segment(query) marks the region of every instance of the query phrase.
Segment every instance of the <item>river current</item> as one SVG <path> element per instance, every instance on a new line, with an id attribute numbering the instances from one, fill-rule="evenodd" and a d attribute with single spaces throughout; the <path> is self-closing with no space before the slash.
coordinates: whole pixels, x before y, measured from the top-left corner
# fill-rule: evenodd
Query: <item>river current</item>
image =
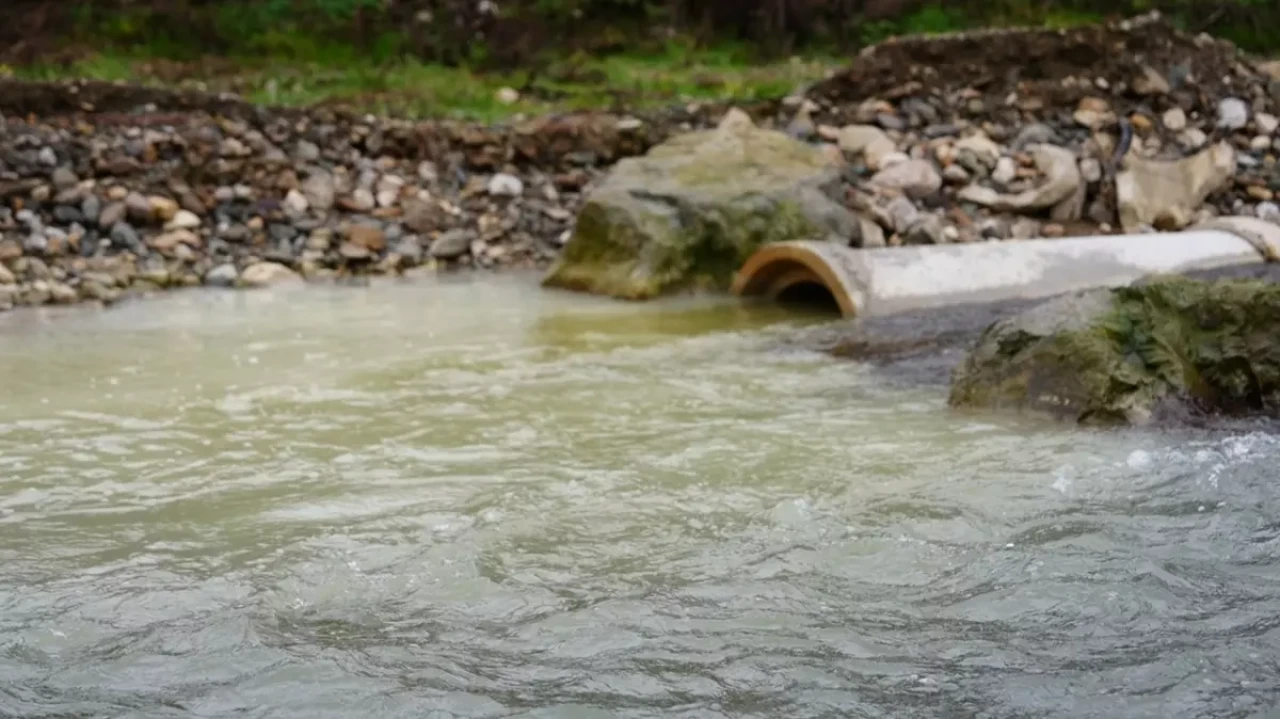
<path id="1" fill-rule="evenodd" d="M 245 293 L 185 292 L 99 311 L 80 308 L 0 315 L 0 717 L 49 717 L 1237 717 L 1272 716 L 1280 696 L 1280 438 L 1250 426 L 1218 431 L 1082 430 L 1042 420 L 948 412 L 943 384 L 905 382 L 873 364 L 833 358 L 796 341 L 816 320 L 775 309 L 703 300 L 634 305 L 540 291 L 534 278 L 508 277 L 395 286 Z"/>

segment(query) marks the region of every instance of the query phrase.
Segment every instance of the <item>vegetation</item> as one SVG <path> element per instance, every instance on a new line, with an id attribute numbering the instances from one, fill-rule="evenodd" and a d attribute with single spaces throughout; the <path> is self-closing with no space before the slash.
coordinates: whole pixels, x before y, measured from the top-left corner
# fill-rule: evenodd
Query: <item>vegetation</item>
<path id="1" fill-rule="evenodd" d="M 480 70 L 467 66 L 424 62 L 411 56 L 380 58 L 365 57 L 346 45 L 318 46 L 290 56 L 238 55 L 173 62 L 146 45 L 93 53 L 66 64 L 35 63 L 14 68 L 14 74 L 32 79 L 88 78 L 183 86 L 215 91 L 233 91 L 254 102 L 284 106 L 341 105 L 400 117 L 448 117 L 494 121 L 520 114 L 530 115 L 576 109 L 640 109 L 698 100 L 752 100 L 786 95 L 839 65 L 837 59 L 821 56 L 760 63 L 732 45 L 704 48 L 674 43 L 664 50 L 646 53 L 622 53 L 594 58 L 578 52 L 534 69 Z"/>
<path id="2" fill-rule="evenodd" d="M 852 50 L 896 34 L 941 32 L 988 24 L 1077 24 L 1159 8 L 1189 29 L 1224 35 L 1255 51 L 1280 51 L 1280 4 L 1270 0 L 82 0 L 10 0 L 9 22 L 0 31 L 0 59 L 27 77 L 82 76 L 152 82 L 197 84 L 277 104 L 341 103 L 410 115 L 461 115 L 484 118 L 559 108 L 641 106 L 690 99 L 747 99 L 781 94 L 822 76 Z M 505 87 L 519 91 L 520 100 L 505 103 L 498 93 Z"/>

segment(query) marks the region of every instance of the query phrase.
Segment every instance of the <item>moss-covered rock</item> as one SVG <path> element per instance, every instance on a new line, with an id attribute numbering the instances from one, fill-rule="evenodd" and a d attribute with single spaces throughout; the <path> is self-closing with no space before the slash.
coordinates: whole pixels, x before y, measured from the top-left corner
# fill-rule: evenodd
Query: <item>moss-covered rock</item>
<path id="1" fill-rule="evenodd" d="M 1280 284 L 1246 280 L 1199 281 L 1183 278 L 1163 278 L 1140 285 L 1081 293 L 1059 298 L 991 325 L 952 377 L 951 406 L 1039 410 L 1085 423 L 1142 423 L 1172 405 L 1207 413 L 1280 415 Z"/>
<path id="2" fill-rule="evenodd" d="M 726 289 L 735 270 L 763 243 L 797 239 L 854 238 L 859 228 L 855 217 L 841 204 L 839 166 L 820 150 L 776 131 L 756 128 L 742 112 L 731 112 L 717 129 L 683 134 L 653 148 L 646 156 L 621 160 L 581 210 L 572 235 L 559 260 L 544 280 L 545 285 L 640 300 L 691 288 Z"/>

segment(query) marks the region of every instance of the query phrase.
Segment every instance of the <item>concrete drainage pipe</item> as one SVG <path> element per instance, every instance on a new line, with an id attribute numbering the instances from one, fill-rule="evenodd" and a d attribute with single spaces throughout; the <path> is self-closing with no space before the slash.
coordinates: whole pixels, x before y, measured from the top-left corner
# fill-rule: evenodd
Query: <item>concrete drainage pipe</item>
<path id="1" fill-rule="evenodd" d="M 846 317 L 982 302 L 1039 298 L 1094 287 L 1125 285 L 1150 274 L 1184 272 L 1280 260 L 1280 227 L 1252 217 L 1219 218 L 1181 232 L 904 247 L 861 250 L 821 241 L 780 242 L 764 246 L 749 258 L 735 277 L 730 293 L 740 296 L 757 296 L 783 302 L 795 300 L 826 303 Z"/>

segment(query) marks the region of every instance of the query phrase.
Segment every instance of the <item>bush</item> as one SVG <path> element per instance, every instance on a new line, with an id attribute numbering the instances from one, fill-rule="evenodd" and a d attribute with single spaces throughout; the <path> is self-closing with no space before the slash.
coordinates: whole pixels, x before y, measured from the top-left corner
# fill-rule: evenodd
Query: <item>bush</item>
<path id="1" fill-rule="evenodd" d="M 704 41 L 745 41 L 761 53 L 776 55 L 811 46 L 849 50 L 893 34 L 946 31 L 989 24 L 1073 24 L 1161 9 L 1191 31 L 1209 31 L 1231 38 L 1250 50 L 1268 52 L 1280 49 L 1280 3 L 1273 0 L 7 0 L 11 15 L 0 35 L 0 46 L 8 39 L 12 53 L 40 47 L 33 39 L 71 36 L 128 47 L 140 46 L 166 56 L 210 52 L 228 54 L 279 54 L 300 57 L 331 54 L 339 44 L 359 53 L 389 57 L 407 53 L 426 61 L 502 65 L 529 63 L 548 51 L 562 55 L 575 50 L 597 53 L 665 45 L 676 33 Z"/>

